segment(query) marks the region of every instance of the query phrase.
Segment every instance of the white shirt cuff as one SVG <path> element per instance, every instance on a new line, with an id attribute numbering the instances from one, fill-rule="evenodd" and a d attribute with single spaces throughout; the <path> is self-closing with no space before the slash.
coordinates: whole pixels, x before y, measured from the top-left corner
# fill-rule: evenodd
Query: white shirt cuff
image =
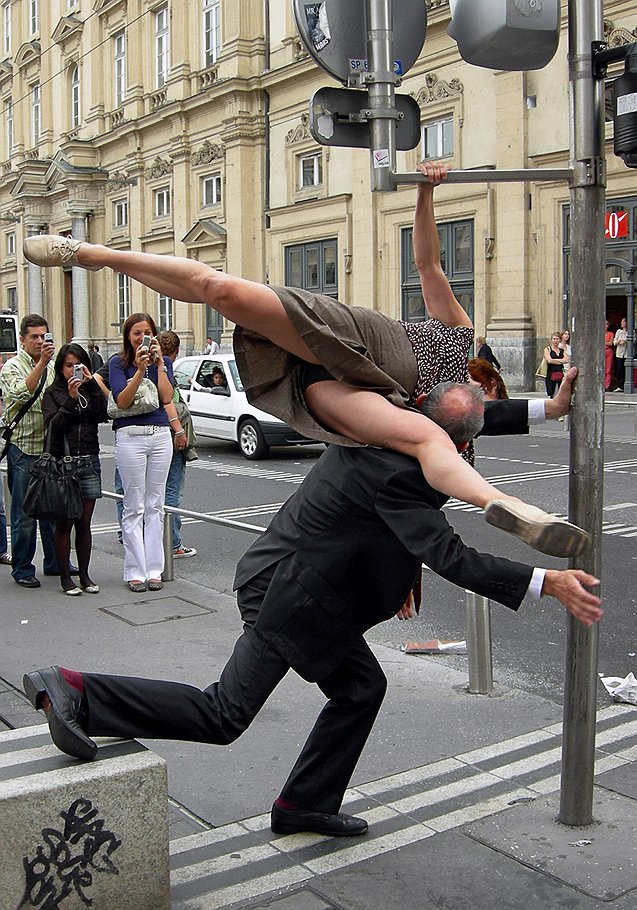
<path id="1" fill-rule="evenodd" d="M 528 399 L 528 425 L 543 423 L 546 422 L 545 407 L 545 399 Z"/>
<path id="2" fill-rule="evenodd" d="M 546 572 L 546 568 L 536 568 L 533 569 L 533 573 L 527 591 L 527 596 L 537 600 L 540 599 Z"/>

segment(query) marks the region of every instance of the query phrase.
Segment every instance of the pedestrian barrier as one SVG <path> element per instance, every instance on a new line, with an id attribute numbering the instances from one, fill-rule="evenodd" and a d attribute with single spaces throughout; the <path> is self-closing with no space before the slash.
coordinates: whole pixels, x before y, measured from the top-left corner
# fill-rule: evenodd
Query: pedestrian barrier
<path id="1" fill-rule="evenodd" d="M 168 802 L 166 762 L 136 741 L 102 740 L 95 762 L 79 762 L 59 752 L 52 743 L 46 724 L 0 733 L 0 904 L 8 910 L 27 907 L 62 907 L 66 910 L 84 910 L 88 906 L 113 910 L 170 910 Z"/>

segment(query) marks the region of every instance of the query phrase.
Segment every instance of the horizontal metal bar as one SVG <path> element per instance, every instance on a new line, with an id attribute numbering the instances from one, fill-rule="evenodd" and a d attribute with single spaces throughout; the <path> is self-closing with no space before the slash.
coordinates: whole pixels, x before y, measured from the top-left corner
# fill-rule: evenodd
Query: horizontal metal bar
<path id="1" fill-rule="evenodd" d="M 252 525 L 224 518 L 175 507 L 165 505 L 163 510 L 167 513 L 178 514 L 184 517 L 188 517 L 200 521 L 234 528 L 256 534 L 262 534 L 266 529 L 265 527 Z M 103 491 L 104 497 L 116 500 L 122 500 L 124 496 L 107 491 Z"/>
<path id="2" fill-rule="evenodd" d="M 574 171 L 570 168 L 547 168 L 531 169 L 500 169 L 453 170 L 448 172 L 445 183 L 481 183 L 506 182 L 571 181 Z M 395 173 L 390 176 L 395 185 L 427 182 L 427 178 L 420 173 L 406 174 Z"/>

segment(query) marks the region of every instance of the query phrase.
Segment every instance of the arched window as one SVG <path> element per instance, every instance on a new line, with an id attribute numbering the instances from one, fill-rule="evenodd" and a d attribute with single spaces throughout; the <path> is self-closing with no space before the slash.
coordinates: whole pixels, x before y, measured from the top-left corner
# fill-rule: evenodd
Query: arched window
<path id="1" fill-rule="evenodd" d="M 71 124 L 72 128 L 76 128 L 80 126 L 81 119 L 79 67 L 77 64 L 71 69 Z"/>

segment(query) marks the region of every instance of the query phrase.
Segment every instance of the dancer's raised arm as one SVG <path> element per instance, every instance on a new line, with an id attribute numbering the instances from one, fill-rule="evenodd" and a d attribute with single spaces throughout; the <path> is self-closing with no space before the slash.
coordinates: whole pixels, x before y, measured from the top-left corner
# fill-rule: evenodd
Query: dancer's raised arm
<path id="1" fill-rule="evenodd" d="M 434 214 L 433 195 L 435 186 L 445 179 L 449 168 L 445 165 L 427 162 L 422 162 L 417 169 L 429 178 L 429 183 L 418 183 L 416 207 L 414 216 L 413 237 L 414 258 L 419 273 L 426 309 L 430 318 L 438 320 L 451 327 L 463 326 L 473 328 L 472 321 L 453 293 L 440 261 L 440 241 Z"/>

